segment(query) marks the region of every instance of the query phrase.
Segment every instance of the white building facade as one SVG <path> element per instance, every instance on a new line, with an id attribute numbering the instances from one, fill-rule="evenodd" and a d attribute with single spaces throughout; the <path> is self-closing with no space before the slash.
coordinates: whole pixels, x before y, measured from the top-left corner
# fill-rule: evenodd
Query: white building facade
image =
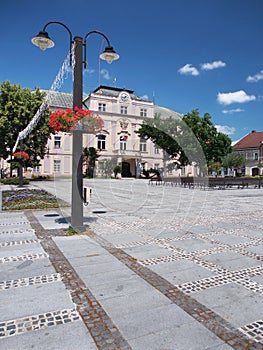
<path id="1" fill-rule="evenodd" d="M 83 134 L 83 147 L 94 147 L 100 155 L 96 163 L 95 176 L 105 176 L 109 166 L 111 166 L 113 171 L 114 164 L 121 166 L 123 177 L 139 177 L 142 170 L 159 169 L 163 170 L 163 151 L 154 145 L 151 141 L 140 138 L 136 132 L 145 119 L 152 118 L 159 107 L 155 107 L 153 102 L 136 96 L 133 91 L 114 87 L 100 86 L 83 99 L 83 105 L 93 112 L 98 114 L 104 120 L 104 127 L 96 135 L 90 134 Z M 68 133 L 60 133 L 52 135 L 47 145 L 48 151 L 38 170 L 41 175 L 60 176 L 70 176 L 72 171 L 72 136 Z M 50 104 L 50 109 L 53 110 L 68 108 L 72 108 L 72 94 L 57 92 L 52 92 Z"/>

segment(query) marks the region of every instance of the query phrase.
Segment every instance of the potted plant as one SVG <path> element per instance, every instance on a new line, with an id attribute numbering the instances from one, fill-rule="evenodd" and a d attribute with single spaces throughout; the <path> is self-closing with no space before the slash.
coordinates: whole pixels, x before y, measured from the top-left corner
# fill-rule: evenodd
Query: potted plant
<path id="1" fill-rule="evenodd" d="M 52 129 L 53 129 L 54 133 L 63 132 L 71 132 L 76 126 L 80 120 L 83 124 L 84 130 L 89 133 L 95 133 L 103 127 L 103 122 L 102 118 L 98 115 L 86 109 L 79 108 L 75 107 L 74 109 L 68 109 L 64 110 L 60 109 L 54 112 L 50 115 L 49 124 Z"/>

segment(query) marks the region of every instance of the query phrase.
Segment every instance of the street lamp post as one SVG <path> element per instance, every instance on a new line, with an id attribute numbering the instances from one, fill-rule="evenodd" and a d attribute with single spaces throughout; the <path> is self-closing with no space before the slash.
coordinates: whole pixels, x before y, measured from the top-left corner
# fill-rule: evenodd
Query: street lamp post
<path id="1" fill-rule="evenodd" d="M 118 60 L 119 56 L 114 50 L 105 34 L 96 30 L 88 32 L 84 38 L 77 36 L 72 41 L 72 34 L 69 28 L 62 22 L 53 21 L 47 23 L 39 33 L 38 35 L 31 40 L 33 44 L 44 50 L 48 48 L 52 48 L 55 44 L 49 37 L 46 31 L 47 26 L 51 24 L 57 24 L 63 26 L 68 31 L 70 38 L 70 64 L 72 64 L 72 45 L 74 45 L 74 71 L 73 94 L 73 108 L 77 107 L 82 109 L 83 89 L 83 63 L 86 69 L 86 42 L 88 37 L 92 34 L 99 34 L 106 40 L 107 45 L 103 53 L 100 54 L 100 58 L 110 63 L 114 60 Z M 72 181 L 71 226 L 76 229 L 84 229 L 83 218 L 83 186 L 82 163 L 82 136 L 83 132 L 78 126 L 73 130 L 72 159 Z M 84 61 L 83 58 L 83 46 L 84 48 Z"/>

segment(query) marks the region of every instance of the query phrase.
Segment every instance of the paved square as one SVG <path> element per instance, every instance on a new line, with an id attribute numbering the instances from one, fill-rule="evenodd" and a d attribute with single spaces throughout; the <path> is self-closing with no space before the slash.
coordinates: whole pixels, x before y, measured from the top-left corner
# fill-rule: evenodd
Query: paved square
<path id="1" fill-rule="evenodd" d="M 55 349 L 55 339 L 59 339 L 64 330 L 69 335 L 64 339 L 71 345 L 73 332 L 79 335 L 78 349 L 136 349 L 140 350 L 239 349 L 263 349 L 263 314 L 262 309 L 263 287 L 263 246 L 262 189 L 237 189 L 204 191 L 199 188 L 192 189 L 166 186 L 150 186 L 147 181 L 134 179 L 110 180 L 85 180 L 85 184 L 93 189 L 90 206 L 84 208 L 84 220 L 90 226 L 87 233 L 66 237 L 62 230 L 70 219 L 70 208 L 63 208 L 59 211 L 40 211 L 24 213 L 0 213 L 1 222 L 0 227 L 0 294 L 5 302 L 1 311 L 0 330 L 0 346 L 25 349 L 26 343 L 36 346 L 38 338 L 42 343 L 45 328 L 51 334 L 50 347 Z M 36 184 L 70 202 L 70 183 L 66 180 L 52 182 L 43 182 Z M 63 339 L 57 349 L 66 349 Z"/>

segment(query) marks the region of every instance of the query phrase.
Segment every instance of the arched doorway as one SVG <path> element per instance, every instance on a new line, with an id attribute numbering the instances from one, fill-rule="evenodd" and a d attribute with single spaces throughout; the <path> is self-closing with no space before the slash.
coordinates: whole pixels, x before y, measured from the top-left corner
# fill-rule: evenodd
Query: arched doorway
<path id="1" fill-rule="evenodd" d="M 259 168 L 255 167 L 257 168 L 252 168 L 252 176 L 256 176 L 259 175 Z"/>

